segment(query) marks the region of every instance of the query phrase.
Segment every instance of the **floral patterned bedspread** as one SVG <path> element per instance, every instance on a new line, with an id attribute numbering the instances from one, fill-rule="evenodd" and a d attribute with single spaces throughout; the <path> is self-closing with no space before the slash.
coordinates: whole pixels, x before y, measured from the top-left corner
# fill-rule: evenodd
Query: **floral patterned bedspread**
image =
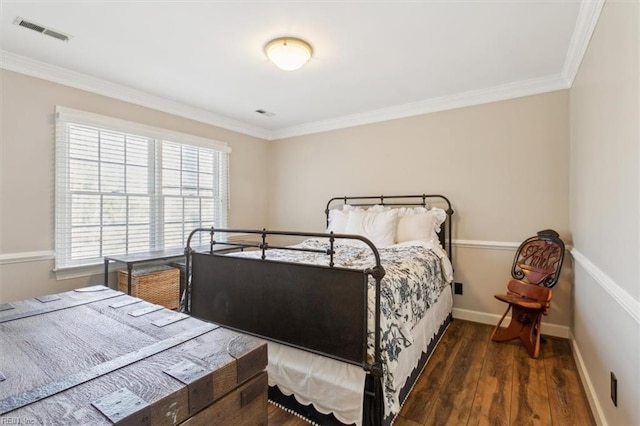
<path id="1" fill-rule="evenodd" d="M 427 309 L 437 301 L 442 289 L 448 285 L 439 257 L 431 250 L 420 245 L 410 245 L 378 249 L 381 259 L 381 263 L 386 273 L 381 282 L 381 313 L 380 317 L 381 333 L 381 353 L 383 368 L 383 385 L 385 400 L 385 416 L 400 412 L 399 389 L 395 389 L 393 377 L 398 363 L 398 355 L 402 349 L 411 345 L 413 341 L 410 331 L 424 316 Z M 364 245 L 349 245 L 335 244 L 334 266 L 357 269 L 365 269 L 375 266 L 375 259 L 370 248 Z M 323 254 L 273 249 L 266 251 L 267 259 L 281 261 L 328 265 L 329 256 Z M 375 279 L 369 277 L 368 344 L 371 356 L 373 355 L 374 337 Z M 293 247 L 326 250 L 329 242 L 319 239 L 309 239 Z M 239 256 L 260 257 L 261 251 L 234 253 Z"/>

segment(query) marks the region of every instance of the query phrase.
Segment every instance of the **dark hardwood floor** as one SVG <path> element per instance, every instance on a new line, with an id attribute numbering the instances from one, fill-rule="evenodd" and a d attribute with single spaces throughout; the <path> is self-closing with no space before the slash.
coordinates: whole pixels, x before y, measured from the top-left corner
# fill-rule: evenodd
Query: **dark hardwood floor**
<path id="1" fill-rule="evenodd" d="M 580 381 L 568 340 L 550 338 L 542 345 L 540 359 L 531 359 L 520 342 L 495 343 L 490 340 L 491 326 L 459 320 L 454 320 L 446 332 L 396 420 L 394 426 L 444 425 L 595 425 L 589 406 Z M 307 424 L 299 418 L 269 404 L 269 425 L 296 426 Z"/>

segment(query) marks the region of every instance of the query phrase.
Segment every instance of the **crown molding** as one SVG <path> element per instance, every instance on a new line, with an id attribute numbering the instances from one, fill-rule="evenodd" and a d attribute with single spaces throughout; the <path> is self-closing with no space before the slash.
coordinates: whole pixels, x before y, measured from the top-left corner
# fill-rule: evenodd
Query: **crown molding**
<path id="1" fill-rule="evenodd" d="M 560 75 L 552 75 L 543 77 L 519 81 L 477 90 L 470 91 L 391 107 L 352 115 L 295 126 L 273 131 L 272 138 L 275 140 L 362 125 L 442 111 L 539 94 L 549 92 L 567 89 L 569 88 L 565 79 Z"/>
<path id="2" fill-rule="evenodd" d="M 271 140 L 271 131 L 220 115 L 212 112 L 158 96 L 139 90 L 57 66 L 48 64 L 2 50 L 0 56 L 0 68 L 42 79 L 131 103 L 178 116 L 208 124 L 262 139 Z"/>
<path id="3" fill-rule="evenodd" d="M 578 16 L 572 37 L 569 46 L 562 72 L 563 77 L 567 83 L 568 87 L 571 87 L 576 76 L 583 58 L 585 54 L 605 2 L 605 0 L 583 0 L 580 5 Z"/>
<path id="4" fill-rule="evenodd" d="M 206 110 L 167 99 L 139 90 L 31 59 L 2 50 L 0 57 L 0 68 L 9 70 L 139 105 L 270 141 L 391 120 L 522 97 L 566 89 L 570 87 L 564 74 L 548 76 L 509 83 L 492 87 L 409 103 L 352 115 L 273 130 L 266 129 L 216 114 Z M 581 6 L 581 17 L 588 12 L 582 13 L 584 6 Z M 577 29 L 571 43 L 576 37 Z M 596 10 L 598 16 L 600 8 Z"/>

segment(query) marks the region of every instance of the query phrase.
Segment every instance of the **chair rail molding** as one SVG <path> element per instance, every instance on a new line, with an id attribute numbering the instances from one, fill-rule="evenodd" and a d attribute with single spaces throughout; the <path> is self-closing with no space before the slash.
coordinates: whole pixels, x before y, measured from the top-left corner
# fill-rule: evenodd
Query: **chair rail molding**
<path id="1" fill-rule="evenodd" d="M 503 250 L 515 250 L 520 246 L 520 242 L 489 241 L 479 240 L 469 240 L 454 239 L 452 242 L 453 246 L 457 247 L 466 248 L 490 249 Z"/>
<path id="2" fill-rule="evenodd" d="M 611 278 L 594 264 L 574 247 L 570 251 L 570 252 L 575 261 L 629 314 L 636 322 L 640 324 L 640 301 L 635 299 L 625 290 L 621 287 Z"/>
<path id="3" fill-rule="evenodd" d="M 19 252 L 0 254 L 0 265 L 18 263 L 49 260 L 53 259 L 55 255 L 55 252 L 51 250 L 45 251 Z"/>

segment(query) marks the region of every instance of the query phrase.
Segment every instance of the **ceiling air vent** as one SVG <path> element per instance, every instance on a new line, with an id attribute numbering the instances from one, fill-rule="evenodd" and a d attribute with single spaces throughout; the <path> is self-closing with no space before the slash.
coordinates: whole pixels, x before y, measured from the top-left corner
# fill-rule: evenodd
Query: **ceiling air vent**
<path id="1" fill-rule="evenodd" d="M 258 109 L 254 111 L 260 114 L 264 115 L 268 117 L 272 117 L 276 116 L 276 114 L 272 112 L 261 109 Z"/>
<path id="2" fill-rule="evenodd" d="M 14 24 L 40 33 L 57 39 L 63 41 L 68 42 L 69 36 L 65 34 L 58 31 L 54 30 L 24 19 L 20 17 L 18 17 L 14 20 Z"/>

